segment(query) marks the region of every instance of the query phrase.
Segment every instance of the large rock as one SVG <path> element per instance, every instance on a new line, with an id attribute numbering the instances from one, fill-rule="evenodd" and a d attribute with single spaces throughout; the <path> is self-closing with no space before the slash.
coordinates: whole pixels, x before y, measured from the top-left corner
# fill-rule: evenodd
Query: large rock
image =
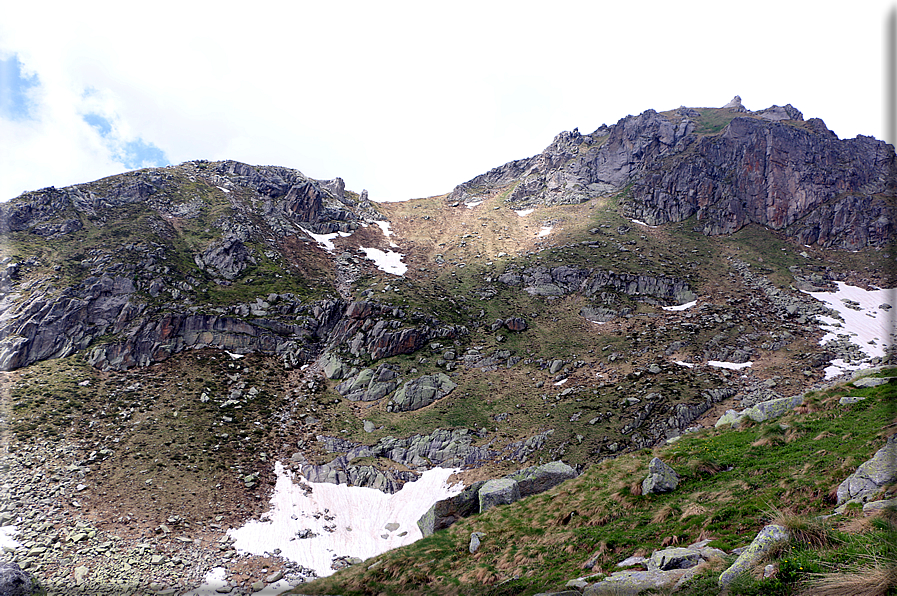
<path id="1" fill-rule="evenodd" d="M 727 410 L 724 415 L 720 417 L 715 424 L 716 428 L 729 425 L 737 428 L 743 419 L 747 418 L 756 422 L 763 422 L 780 417 L 789 412 L 803 403 L 803 395 L 796 395 L 796 396 L 780 398 L 766 401 L 758 403 L 740 412 L 733 410 Z"/>
<path id="2" fill-rule="evenodd" d="M 11 562 L 0 562 L 0 596 L 29 596 L 39 593 L 39 587 L 30 575 L 21 569 L 17 563 Z"/>
<path id="3" fill-rule="evenodd" d="M 747 548 L 741 553 L 733 564 L 720 575 L 718 584 L 721 588 L 725 588 L 738 576 L 751 570 L 762 558 L 765 554 L 776 545 L 789 540 L 789 534 L 783 526 L 777 525 L 768 525 L 762 529 Z"/>
<path id="4" fill-rule="evenodd" d="M 528 496 L 546 491 L 567 480 L 575 478 L 578 474 L 572 467 L 560 461 L 556 461 L 520 470 L 508 475 L 504 478 L 513 480 L 517 482 L 521 496 Z"/>
<path id="5" fill-rule="evenodd" d="M 500 505 L 509 504 L 518 501 L 521 497 L 519 486 L 516 481 L 506 478 L 501 479 L 487 481 L 478 491 L 480 513 L 484 512 L 493 507 Z"/>
<path id="6" fill-rule="evenodd" d="M 897 481 L 897 435 L 892 435 L 881 449 L 874 454 L 872 458 L 859 466 L 856 471 L 841 483 L 837 490 L 837 504 L 841 504 L 850 501 L 864 502 L 871 496 L 876 494 L 885 486 Z"/>
<path id="7" fill-rule="evenodd" d="M 363 369 L 359 373 L 336 386 L 336 391 L 351 401 L 374 401 L 386 396 L 397 388 L 401 381 L 392 364 L 382 364 L 376 370 L 368 368 Z"/>
<path id="8" fill-rule="evenodd" d="M 445 373 L 438 373 L 433 375 L 426 375 L 408 382 L 397 391 L 387 406 L 387 411 L 393 412 L 412 411 L 422 408 L 451 393 L 457 386 Z"/>
<path id="9" fill-rule="evenodd" d="M 673 469 L 655 456 L 649 463 L 649 474 L 642 483 L 642 494 L 656 494 L 674 491 L 678 485 L 678 476 Z"/>
<path id="10" fill-rule="evenodd" d="M 416 522 L 424 537 L 431 535 L 437 531 L 448 527 L 461 519 L 479 512 L 479 502 L 478 491 L 487 481 L 477 481 L 457 495 L 437 502 Z"/>

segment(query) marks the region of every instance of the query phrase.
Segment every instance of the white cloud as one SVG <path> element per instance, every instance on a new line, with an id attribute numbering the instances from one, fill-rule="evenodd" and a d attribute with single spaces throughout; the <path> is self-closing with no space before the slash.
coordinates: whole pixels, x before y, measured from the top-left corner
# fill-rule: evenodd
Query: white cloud
<path id="1" fill-rule="evenodd" d="M 0 28 L 0 53 L 14 53 L 41 81 L 38 117 L 25 125 L 0 121 L 5 147 L 0 155 L 0 201 L 28 188 L 81 182 L 120 171 L 123 165 L 107 142 L 80 119 L 98 101 L 123 144 L 140 139 L 161 149 L 172 162 L 203 158 L 291 166 L 319 179 L 342 176 L 353 191 L 368 188 L 374 201 L 443 193 L 465 180 L 509 160 L 538 153 L 559 131 L 576 127 L 585 132 L 643 110 L 724 104 L 737 92 L 751 110 L 791 102 L 808 117 L 819 116 L 841 137 L 882 131 L 882 36 L 886 1 L 874 1 L 843 9 L 806 2 L 786 3 L 758 2 L 731 14 L 717 2 L 618 4 L 570 1 L 548 8 L 535 2 L 450 3 L 260 3 L 238 10 L 203 3 L 157 2 L 138 10 L 123 10 L 121 3 L 89 2 L 55 5 L 52 14 L 31 2 L 5 8 Z"/>

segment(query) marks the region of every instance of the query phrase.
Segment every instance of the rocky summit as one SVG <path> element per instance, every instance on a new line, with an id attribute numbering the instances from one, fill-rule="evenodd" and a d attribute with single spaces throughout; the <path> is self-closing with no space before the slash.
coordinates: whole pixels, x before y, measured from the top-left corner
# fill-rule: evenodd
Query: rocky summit
<path id="1" fill-rule="evenodd" d="M 695 490 L 693 482 L 730 471 L 725 461 L 666 462 L 658 449 L 722 433 L 746 433 L 779 417 L 820 411 L 808 394 L 830 391 L 857 369 L 894 365 L 888 288 L 892 288 L 897 161 L 893 146 L 869 137 L 842 139 L 789 104 L 749 112 L 737 98 L 724 107 L 650 110 L 588 133 L 563 132 L 539 155 L 506 163 L 434 197 L 380 204 L 339 179 L 317 180 L 291 168 L 203 161 L 138 170 L 75 186 L 35 190 L 0 205 L 0 412 L 3 436 L 0 526 L 16 526 L 1 536 L 8 577 L 22 590 L 55 594 L 186 594 L 215 579 L 217 593 L 245 594 L 294 586 L 357 593 L 403 593 L 393 579 L 422 593 L 511 593 L 616 590 L 642 572 L 664 590 L 683 583 L 733 550 L 709 546 L 711 522 L 657 545 L 646 571 L 564 583 L 523 563 L 547 554 L 494 551 L 496 535 L 475 524 L 526 509 L 530 527 L 604 527 L 625 515 L 574 504 L 599 468 L 633 480 L 606 497 L 626 510 Z M 418 526 L 429 545 L 454 532 L 466 562 L 442 574 L 365 561 L 352 552 L 333 552 L 334 579 L 368 572 L 359 584 L 307 584 L 321 574 L 273 547 L 262 554 L 240 551 L 230 530 L 263 518 L 285 472 L 308 497 L 317 483 L 370 488 L 395 496 L 433 467 L 453 468 L 465 491 L 426 505 Z M 574 565 L 593 574 L 617 554 L 647 551 L 622 539 L 602 537 L 559 547 L 571 560 L 583 548 L 590 557 Z M 639 523 L 713 514 L 707 501 L 728 501 L 719 487 Z M 873 409 L 887 379 L 837 407 Z M 847 459 L 857 465 L 883 447 L 871 435 Z M 889 469 L 877 464 L 875 494 L 894 492 Z M 538 518 L 531 504 L 553 499 L 569 509 Z M 338 512 L 323 508 L 324 531 L 340 531 Z M 785 445 L 793 426 L 755 440 Z M 743 523 L 746 543 L 768 523 L 759 520 Z M 314 541 L 318 532 L 306 527 L 290 540 Z M 856 332 L 851 313 L 859 313 L 871 331 Z M 855 493 L 838 489 L 838 506 Z M 645 470 L 625 467 L 643 457 Z"/>

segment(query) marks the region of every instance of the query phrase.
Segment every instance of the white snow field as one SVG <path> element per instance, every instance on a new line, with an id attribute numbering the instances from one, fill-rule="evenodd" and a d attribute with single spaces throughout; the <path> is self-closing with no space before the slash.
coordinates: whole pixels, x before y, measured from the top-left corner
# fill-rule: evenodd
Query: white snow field
<path id="1" fill-rule="evenodd" d="M 447 485 L 448 478 L 458 469 L 436 468 L 424 472 L 417 481 L 406 483 L 400 491 L 391 495 L 372 488 L 305 482 L 312 489 L 307 493 L 293 481 L 293 475 L 279 461 L 274 466 L 277 479 L 271 502 L 272 508 L 260 521 L 252 520 L 242 527 L 228 532 L 235 539 L 234 546 L 238 551 L 259 555 L 281 549 L 280 555 L 316 572 L 320 578 L 332 574 L 331 563 L 335 557 L 346 556 L 366 559 L 394 548 L 412 543 L 423 536 L 415 522 L 437 501 L 458 494 L 463 488 L 462 484 Z M 311 530 L 316 537 L 299 539 L 296 535 L 303 530 Z M 393 531 L 386 529 L 387 524 L 399 524 Z"/>
<path id="2" fill-rule="evenodd" d="M 843 323 L 831 317 L 817 316 L 822 322 L 821 328 L 827 332 L 820 342 L 823 345 L 844 335 L 854 344 L 861 349 L 868 359 L 884 356 L 886 347 L 897 341 L 894 325 L 895 309 L 885 309 L 879 307 L 885 304 L 893 306 L 897 303 L 897 290 L 893 289 L 866 290 L 837 281 L 838 288 L 837 292 L 807 292 L 812 296 L 837 312 L 843 318 Z M 831 366 L 825 369 L 827 379 L 835 377 L 848 372 L 870 367 L 870 362 L 848 363 L 839 358 L 831 361 Z"/>
<path id="3" fill-rule="evenodd" d="M 399 276 L 403 276 L 407 271 L 407 265 L 402 262 L 403 254 L 395 252 L 391 250 L 385 252 L 375 248 L 360 247 L 360 250 L 364 251 L 367 258 L 373 261 L 379 269 L 385 272 Z"/>

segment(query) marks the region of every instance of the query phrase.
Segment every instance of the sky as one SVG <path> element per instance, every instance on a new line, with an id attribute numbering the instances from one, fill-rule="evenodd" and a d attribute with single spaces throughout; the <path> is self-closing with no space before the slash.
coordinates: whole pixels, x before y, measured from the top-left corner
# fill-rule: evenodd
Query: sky
<path id="1" fill-rule="evenodd" d="M 316 179 L 343 178 L 351 191 L 368 190 L 372 201 L 389 201 L 437 195 L 504 162 L 537 154 L 561 131 L 578 128 L 585 133 L 648 109 L 724 106 L 737 93 L 751 110 L 792 103 L 808 117 L 820 117 L 842 139 L 862 134 L 885 138 L 885 21 L 895 2 L 879 0 L 849 3 L 758 1 L 736 4 L 716 2 L 483 1 L 426 2 L 314 1 L 231 3 L 157 1 L 140 5 L 85 0 L 77 3 L 6 2 L 0 22 L 0 202 L 28 190 L 86 182 L 128 170 L 205 159 L 288 166 Z"/>

